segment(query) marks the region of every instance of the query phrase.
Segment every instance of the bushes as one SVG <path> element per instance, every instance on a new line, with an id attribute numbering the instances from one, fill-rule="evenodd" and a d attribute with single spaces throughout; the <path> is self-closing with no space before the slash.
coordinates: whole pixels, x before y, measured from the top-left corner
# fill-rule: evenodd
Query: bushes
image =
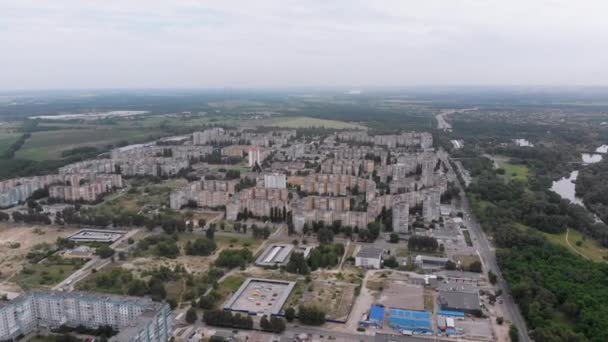
<path id="1" fill-rule="evenodd" d="M 253 320 L 250 316 L 246 315 L 244 316 L 238 313 L 234 315 L 230 311 L 216 310 L 206 310 L 203 315 L 203 320 L 206 324 L 214 326 L 218 326 L 229 327 L 240 329 L 253 329 Z"/>
<path id="2" fill-rule="evenodd" d="M 215 265 L 219 267 L 232 268 L 240 267 L 243 268 L 247 265 L 246 264 L 252 261 L 253 257 L 252 252 L 248 249 L 245 248 L 241 249 L 227 249 L 222 251 L 215 262 Z"/>
<path id="3" fill-rule="evenodd" d="M 301 323 L 308 325 L 321 325 L 325 323 L 326 317 L 326 313 L 321 309 L 314 306 L 305 306 L 301 305 L 298 309 L 298 318 Z"/>
<path id="4" fill-rule="evenodd" d="M 214 252 L 217 247 L 216 243 L 212 240 L 207 238 L 198 238 L 192 242 L 188 241 L 185 246 L 185 252 L 187 255 L 191 255 L 206 256 L 210 255 Z"/>
<path id="5" fill-rule="evenodd" d="M 309 266 L 313 271 L 319 268 L 324 268 L 331 267 L 335 266 L 339 264 L 340 260 L 344 253 L 344 245 L 337 243 L 335 244 L 325 245 L 321 245 L 313 249 L 310 254 L 308 261 Z"/>
<path id="6" fill-rule="evenodd" d="M 414 235 L 409 238 L 408 243 L 408 249 L 415 251 L 420 251 L 433 252 L 437 251 L 439 245 L 437 241 L 434 237 Z"/>
<path id="7" fill-rule="evenodd" d="M 260 322 L 260 326 L 263 331 L 265 331 L 275 333 L 281 333 L 285 330 L 286 326 L 285 322 L 283 319 L 273 316 L 269 320 L 265 314 L 261 319 Z"/>

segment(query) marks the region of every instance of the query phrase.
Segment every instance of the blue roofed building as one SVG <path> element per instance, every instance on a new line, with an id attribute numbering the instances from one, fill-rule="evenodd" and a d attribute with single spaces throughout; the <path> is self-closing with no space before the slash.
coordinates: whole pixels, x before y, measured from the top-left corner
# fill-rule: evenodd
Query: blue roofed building
<path id="1" fill-rule="evenodd" d="M 414 333 L 424 334 L 425 333 L 433 333 L 431 321 L 431 313 L 422 311 L 412 311 L 396 309 L 391 309 L 389 315 L 389 325 L 392 329 L 402 331 L 410 331 Z"/>
<path id="2" fill-rule="evenodd" d="M 372 305 L 369 312 L 368 319 L 364 321 L 360 321 L 359 323 L 361 326 L 379 328 L 383 327 L 385 312 L 385 308 L 382 306 Z"/>

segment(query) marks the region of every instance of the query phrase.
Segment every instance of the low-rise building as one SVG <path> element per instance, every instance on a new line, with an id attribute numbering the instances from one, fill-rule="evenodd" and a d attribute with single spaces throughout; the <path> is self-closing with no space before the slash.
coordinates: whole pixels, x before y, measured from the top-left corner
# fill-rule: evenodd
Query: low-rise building
<path id="1" fill-rule="evenodd" d="M 367 246 L 362 246 L 356 255 L 355 260 L 355 266 L 358 267 L 377 269 L 381 268 L 382 261 L 382 257 L 384 252 L 384 250 L 380 248 Z"/>

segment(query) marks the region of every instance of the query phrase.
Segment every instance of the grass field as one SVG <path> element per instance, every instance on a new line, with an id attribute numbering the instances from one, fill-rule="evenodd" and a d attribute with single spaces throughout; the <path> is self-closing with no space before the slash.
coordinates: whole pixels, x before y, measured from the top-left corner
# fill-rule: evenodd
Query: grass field
<path id="1" fill-rule="evenodd" d="M 528 182 L 528 175 L 529 171 L 527 166 L 523 165 L 514 164 L 506 162 L 501 164 L 501 166 L 505 171 L 505 178 L 508 182 L 515 180 L 523 182 Z"/>
<path id="2" fill-rule="evenodd" d="M 48 262 L 36 264 L 27 265 L 18 276 L 17 282 L 22 288 L 29 289 L 47 287 L 49 287 L 57 284 L 66 278 L 84 264 L 84 260 L 74 259 L 65 259 L 58 257 L 56 258 L 49 258 Z"/>
<path id="3" fill-rule="evenodd" d="M 4 154 L 10 146 L 11 145 L 20 137 L 20 134 L 16 133 L 0 133 L 0 155 Z"/>
<path id="4" fill-rule="evenodd" d="M 102 147 L 122 141 L 127 141 L 131 143 L 145 141 L 159 135 L 160 131 L 154 130 L 132 129 L 116 129 L 108 128 L 106 129 L 84 129 L 62 130 L 37 132 L 33 134 L 16 154 L 16 157 L 25 159 L 38 160 L 60 159 L 63 151 L 82 146 L 89 146 Z"/>
<path id="5" fill-rule="evenodd" d="M 564 247 L 576 254 L 583 256 L 584 258 L 598 262 L 607 262 L 603 257 L 608 257 L 608 249 L 601 247 L 598 242 L 588 237 L 584 237 L 580 232 L 572 229 L 568 229 L 567 233 L 559 234 L 542 233 L 546 238 L 553 243 Z"/>
<path id="6" fill-rule="evenodd" d="M 481 261 L 478 255 L 456 255 L 453 257 L 455 261 L 459 262 L 458 261 L 466 268 L 468 268 L 473 262 L 477 261 Z"/>
<path id="7" fill-rule="evenodd" d="M 285 117 L 281 118 L 276 118 L 270 121 L 265 125 L 272 126 L 288 128 L 322 127 L 336 129 L 366 129 L 366 127 L 358 124 L 340 121 L 332 120 L 320 119 L 308 117 Z"/>

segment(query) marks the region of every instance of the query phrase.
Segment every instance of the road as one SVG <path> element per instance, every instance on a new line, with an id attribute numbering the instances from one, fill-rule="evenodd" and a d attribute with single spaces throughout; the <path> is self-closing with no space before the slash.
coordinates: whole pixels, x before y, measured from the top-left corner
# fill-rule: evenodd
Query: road
<path id="1" fill-rule="evenodd" d="M 490 270 L 497 275 L 497 287 L 503 291 L 503 303 L 511 321 L 518 328 L 520 335 L 520 341 L 528 342 L 530 339 L 525 321 L 511 295 L 507 285 L 498 266 L 494 252 L 485 234 L 473 214 L 464 189 L 460 182 L 455 182 L 460 190 L 460 201 L 464 215 L 464 219 L 478 252 L 487 271 Z M 454 172 L 449 163 L 445 159 L 444 163 L 448 166 L 449 172 Z M 447 157 L 447 153 L 440 151 L 440 156 Z"/>

